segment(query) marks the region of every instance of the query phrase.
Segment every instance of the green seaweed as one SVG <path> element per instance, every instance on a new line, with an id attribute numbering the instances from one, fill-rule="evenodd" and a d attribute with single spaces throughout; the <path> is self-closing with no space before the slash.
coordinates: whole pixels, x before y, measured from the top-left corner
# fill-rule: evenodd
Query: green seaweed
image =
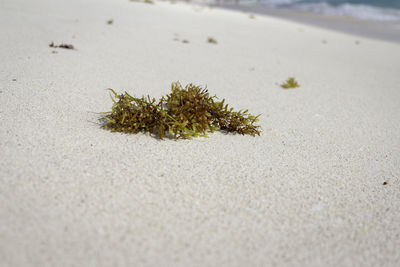
<path id="1" fill-rule="evenodd" d="M 110 112 L 105 112 L 100 119 L 103 123 L 102 127 L 113 132 L 136 133 L 142 132 L 157 135 L 161 140 L 165 137 L 177 139 L 179 138 L 190 139 L 194 137 L 207 137 L 208 133 L 218 130 L 225 132 L 230 132 L 255 136 L 260 134 L 260 126 L 253 124 L 257 122 L 260 115 L 254 116 L 248 113 L 248 110 L 242 111 L 235 111 L 226 104 L 224 99 L 218 102 L 216 96 L 211 96 L 206 88 L 190 84 L 184 87 L 178 82 L 171 84 L 171 93 L 164 96 L 158 101 L 154 98 L 142 96 L 141 98 L 133 97 L 128 93 L 118 94 L 110 88 L 113 105 Z"/>
<path id="2" fill-rule="evenodd" d="M 289 77 L 285 82 L 280 85 L 282 88 L 287 89 L 291 89 L 300 87 L 300 86 L 297 81 L 296 81 L 294 77 Z"/>
<path id="3" fill-rule="evenodd" d="M 212 37 L 208 37 L 207 42 L 213 44 L 217 44 L 217 43 L 216 39 Z"/>

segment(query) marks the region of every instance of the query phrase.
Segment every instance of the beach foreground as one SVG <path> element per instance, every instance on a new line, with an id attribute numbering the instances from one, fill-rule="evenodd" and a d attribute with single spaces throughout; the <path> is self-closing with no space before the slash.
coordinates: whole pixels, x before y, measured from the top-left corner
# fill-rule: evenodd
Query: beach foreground
<path id="1" fill-rule="evenodd" d="M 148 4 L 124 0 L 52 1 L 3 0 L 0 4 L 0 60 L 0 226 L 0 266 L 396 266 L 400 261 L 400 75 L 400 44 L 357 37 L 273 18 L 217 9 L 159 2 Z M 109 111 L 112 103 L 106 88 L 139 96 L 148 94 L 157 98 L 168 93 L 173 81 L 203 85 L 237 109 L 248 109 L 251 114 L 260 114 L 261 136 L 255 137 L 219 133 L 192 140 L 162 140 L 142 134 L 130 135 L 110 132 L 100 128 L 97 112 Z M 278 85 L 292 75 L 300 82 L 300 88 L 285 91 Z M 49 47 L 51 42 L 72 44 L 75 50 Z M 208 37 L 213 37 L 218 43 L 207 43 Z"/>

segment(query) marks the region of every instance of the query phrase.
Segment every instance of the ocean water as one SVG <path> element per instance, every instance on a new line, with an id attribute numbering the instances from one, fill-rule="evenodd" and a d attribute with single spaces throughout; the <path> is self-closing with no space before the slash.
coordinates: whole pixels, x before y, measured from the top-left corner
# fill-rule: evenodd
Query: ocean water
<path id="1" fill-rule="evenodd" d="M 366 20 L 384 21 L 400 23 L 400 0 L 239 0 L 239 4 L 244 5 L 258 3 L 266 7 L 280 8 L 300 10 L 329 15 L 333 15 L 348 16 Z"/>

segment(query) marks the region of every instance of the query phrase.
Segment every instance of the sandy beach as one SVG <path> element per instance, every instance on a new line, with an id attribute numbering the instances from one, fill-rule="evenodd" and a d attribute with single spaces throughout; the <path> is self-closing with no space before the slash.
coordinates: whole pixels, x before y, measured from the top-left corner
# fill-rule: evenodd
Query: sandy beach
<path id="1" fill-rule="evenodd" d="M 181 3 L 157 2 L 151 4 L 121 0 L 54 1 L 1 0 L 0 9 L 0 267 L 33 266 L 300 266 L 399 266 L 400 255 L 400 43 L 370 39 L 271 17 Z M 98 112 L 109 111 L 112 105 L 107 88 L 137 96 L 150 95 L 158 98 L 168 93 L 173 81 L 205 86 L 236 109 L 248 109 L 251 114 L 260 114 L 261 135 L 255 137 L 215 132 L 208 137 L 189 140 L 160 140 L 146 134 L 115 134 L 100 127 Z M 300 88 L 285 90 L 278 86 L 291 75 L 299 81 Z M 72 44 L 75 50 L 48 47 L 52 44 Z M 216 44 L 207 43 L 209 36 L 217 40 Z"/>

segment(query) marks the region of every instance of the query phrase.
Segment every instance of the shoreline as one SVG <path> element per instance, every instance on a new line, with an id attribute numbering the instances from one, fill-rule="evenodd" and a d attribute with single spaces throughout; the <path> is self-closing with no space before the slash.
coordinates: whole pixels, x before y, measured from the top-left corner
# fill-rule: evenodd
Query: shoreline
<path id="1" fill-rule="evenodd" d="M 365 20 L 355 18 L 347 16 L 327 15 L 314 13 L 307 11 L 278 8 L 270 8 L 260 5 L 255 4 L 247 5 L 223 4 L 204 4 L 215 8 L 219 8 L 238 11 L 258 15 L 264 15 L 283 19 L 299 23 L 324 29 L 326 29 L 372 39 L 386 41 L 400 44 L 400 23 Z"/>

